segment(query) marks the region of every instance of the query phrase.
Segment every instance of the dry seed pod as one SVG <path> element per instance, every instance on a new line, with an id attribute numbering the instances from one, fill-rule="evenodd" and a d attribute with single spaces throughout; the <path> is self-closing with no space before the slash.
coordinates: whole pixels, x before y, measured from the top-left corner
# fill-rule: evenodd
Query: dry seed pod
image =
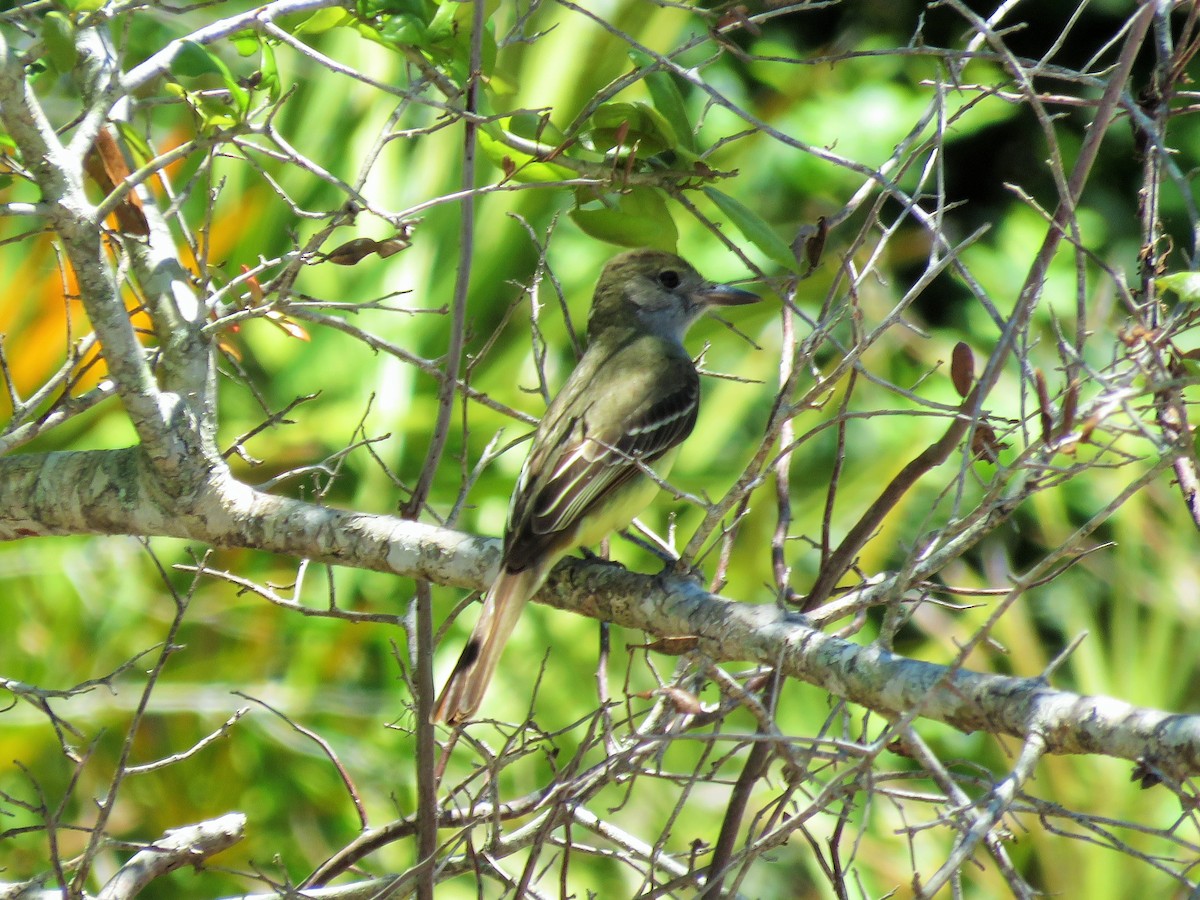
<path id="1" fill-rule="evenodd" d="M 665 687 L 660 692 L 668 698 L 678 711 L 691 715 L 698 715 L 704 712 L 703 706 L 695 695 L 676 687 Z"/>
<path id="2" fill-rule="evenodd" d="M 1053 419 L 1046 381 L 1041 369 L 1035 371 L 1035 382 L 1038 398 L 1042 440 L 1045 444 L 1052 440 L 1053 426 Z"/>
<path id="3" fill-rule="evenodd" d="M 827 239 L 828 227 L 826 218 L 822 215 L 818 220 L 815 232 L 805 240 L 805 256 L 810 269 L 814 269 L 818 265 Z"/>
<path id="4" fill-rule="evenodd" d="M 959 341 L 953 349 L 951 364 L 951 378 L 953 384 L 960 397 L 965 398 L 969 395 L 974 384 L 974 359 L 972 350 L 966 343 Z"/>
<path id="5" fill-rule="evenodd" d="M 1062 419 L 1060 429 L 1060 434 L 1068 434 L 1074 428 L 1079 394 L 1079 381 L 1073 377 L 1068 385 L 1063 399 L 1062 410 Z"/>

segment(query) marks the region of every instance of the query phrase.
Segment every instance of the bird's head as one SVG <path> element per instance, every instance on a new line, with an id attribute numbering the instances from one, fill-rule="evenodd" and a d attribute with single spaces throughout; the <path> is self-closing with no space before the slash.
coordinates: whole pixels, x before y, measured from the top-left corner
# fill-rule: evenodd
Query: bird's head
<path id="1" fill-rule="evenodd" d="M 680 343 L 691 324 L 709 307 L 747 304 L 760 300 L 758 296 L 746 290 L 706 280 L 686 261 L 674 254 L 653 250 L 634 250 L 615 257 L 605 266 L 598 282 L 588 324 L 588 342 L 594 342 L 607 332 L 632 328 Z"/>

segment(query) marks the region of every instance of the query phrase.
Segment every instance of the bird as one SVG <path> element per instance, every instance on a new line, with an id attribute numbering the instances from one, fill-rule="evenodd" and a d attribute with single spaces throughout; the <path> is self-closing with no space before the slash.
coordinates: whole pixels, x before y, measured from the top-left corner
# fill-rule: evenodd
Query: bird
<path id="1" fill-rule="evenodd" d="M 511 497 L 499 573 L 484 597 L 483 610 L 435 705 L 432 722 L 459 725 L 476 714 L 522 610 L 559 560 L 575 548 L 595 544 L 625 526 L 650 503 L 659 486 L 644 470 L 649 465 L 660 479 L 666 476 L 682 441 L 692 432 L 700 405 L 700 378 L 682 340 L 691 325 L 710 307 L 748 304 L 761 299 L 750 291 L 704 279 L 685 259 L 665 251 L 642 249 L 625 252 L 609 260 L 598 279 L 587 323 L 585 352 L 541 420 Z"/>

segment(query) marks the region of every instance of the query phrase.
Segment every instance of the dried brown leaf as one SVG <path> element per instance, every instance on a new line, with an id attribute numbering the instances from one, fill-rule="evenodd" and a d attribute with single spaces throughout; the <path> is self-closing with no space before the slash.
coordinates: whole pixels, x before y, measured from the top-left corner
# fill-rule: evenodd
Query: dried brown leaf
<path id="1" fill-rule="evenodd" d="M 84 160 L 85 170 L 106 195 L 110 194 L 132 174 L 119 146 L 107 127 L 102 127 L 97 134 L 96 141 Z M 115 209 L 114 213 L 120 232 L 144 236 L 149 235 L 149 229 L 140 198 L 134 191 L 130 190 Z"/>
<path id="2" fill-rule="evenodd" d="M 695 636 L 669 636 L 639 645 L 630 644 L 626 646 L 632 650 L 643 649 L 665 654 L 677 656 L 695 650 L 698 645 L 699 639 Z"/>

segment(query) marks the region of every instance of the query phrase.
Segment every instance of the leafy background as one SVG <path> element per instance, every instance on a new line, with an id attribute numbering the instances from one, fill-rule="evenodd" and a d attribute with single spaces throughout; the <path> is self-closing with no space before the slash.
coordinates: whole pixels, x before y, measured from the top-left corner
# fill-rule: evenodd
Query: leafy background
<path id="1" fill-rule="evenodd" d="M 413 811 L 415 800 L 403 630 L 297 616 L 221 582 L 158 569 L 204 550 L 155 538 L 152 555 L 135 539 L 59 538 L 0 546 L 0 657 L 5 677 L 55 688 L 102 676 L 163 639 L 175 609 L 168 589 L 195 592 L 173 656 L 131 750 L 134 762 L 180 753 L 245 705 L 252 709 L 223 739 L 184 763 L 125 782 L 112 827 L 134 839 L 236 809 L 249 814 L 249 839 L 217 859 L 222 868 L 170 875 L 145 896 L 214 896 L 244 889 L 238 870 L 296 880 L 357 832 L 357 819 L 334 769 L 317 746 L 243 694 L 275 707 L 329 741 L 357 783 L 373 823 Z M 743 52 L 719 54 L 694 10 L 633 0 L 604 4 L 603 19 L 654 54 L 697 42 L 679 61 L 731 101 L 783 134 L 873 168 L 883 163 L 930 104 L 931 82 L 947 80 L 946 62 L 919 47 L 961 47 L 965 24 L 951 7 L 889 1 L 799 6 L 729 40 Z M 320 393 L 245 445 L 261 464 L 233 460 L 238 475 L 255 483 L 327 459 L 328 469 L 286 478 L 278 489 L 369 512 L 394 512 L 423 460 L 437 401 L 435 380 L 330 328 L 311 328 L 305 341 L 262 319 L 224 337 L 240 359 L 223 364 L 221 443 L 247 433 L 298 396 Z M 1078 633 L 1089 635 L 1055 675 L 1060 687 L 1183 712 L 1197 707 L 1195 530 L 1167 477 L 1123 506 L 1096 538 L 1113 542 L 1010 610 L 971 667 L 1034 676 Z M 606 222 L 575 215 L 577 191 L 516 182 L 478 199 L 467 346 L 471 385 L 521 412 L 541 413 L 535 356 L 544 351 L 550 391 L 567 375 L 574 358 L 557 286 L 577 330 L 612 238 L 652 223 L 651 238 L 677 227 L 679 249 L 711 278 L 745 278 L 750 273 L 707 226 L 664 192 L 637 192 Z M 746 381 L 707 380 L 704 413 L 671 479 L 688 492 L 720 496 L 748 460 L 778 378 L 780 251 L 801 227 L 838 211 L 863 183 L 862 175 L 753 131 L 691 84 L 672 79 L 695 140 L 733 205 L 692 190 L 685 195 L 768 276 L 765 303 L 730 315 L 750 342 L 707 320 L 689 338 L 708 368 Z M 962 256 L 992 298 L 1015 298 L 1045 224 L 1006 184 L 1052 208 L 1056 196 L 1038 123 L 1021 104 L 968 89 L 945 94 L 953 124 L 939 146 L 953 234 L 990 227 Z M 914 405 L 882 384 L 905 385 L 927 398 L 955 402 L 945 363 L 958 340 L 987 352 L 996 330 L 960 281 L 940 275 L 863 363 L 884 381 L 855 387 L 855 409 L 880 411 L 850 426 L 834 528 L 845 529 L 906 460 L 940 433 L 939 420 L 907 414 Z M 550 110 L 550 128 L 566 129 L 608 83 L 632 70 L 628 42 L 570 4 L 490 6 L 489 111 Z M 198 224 L 213 282 L 293 250 L 325 223 L 299 218 L 263 177 L 266 171 L 302 210 L 335 209 L 344 196 L 308 173 L 249 152 L 252 161 L 191 154 L 168 171 L 176 186 L 198 177 L 218 192 L 192 191 L 184 213 Z M 387 259 L 303 268 L 297 293 L 353 303 L 393 294 L 406 312 L 361 311 L 354 323 L 429 360 L 443 354 L 459 253 L 459 204 L 450 200 L 422 207 L 409 249 Z M 19 704 L 2 713 L 0 792 L 61 807 L 59 822 L 87 823 L 110 779 L 147 663 L 60 707 L 81 734 L 68 740 L 90 756 L 77 783 L 44 716 Z M 288 91 L 275 123 L 300 152 L 350 182 L 394 110 L 395 99 L 363 83 L 328 72 L 281 43 L 272 47 L 278 87 L 259 84 L 256 96 Z M 0 329 L 16 389 L 30 392 L 64 359 L 63 322 L 82 313 L 67 299 L 52 241 L 0 220 Z M 536 699 L 539 725 L 565 729 L 594 696 L 596 624 L 533 607 L 513 641 L 491 700 L 497 717 L 522 715 L 537 664 L 551 647 Z M 1010 819 L 1011 852 L 1032 884 L 1063 897 L 1168 896 L 1177 884 L 1151 866 L 1095 843 L 1054 834 L 1031 817 Z M 1101 470 L 1036 496 L 1012 521 L 946 573 L 958 584 L 991 588 L 1062 540 L 1124 487 L 1122 472 Z M 1139 160 L 1127 125 L 1110 134 L 1078 215 L 1091 253 L 1086 286 L 1098 329 L 1115 300 L 1096 264 L 1137 272 Z M 486 466 L 459 508 L 461 480 L 493 440 L 512 441 L 527 427 L 480 404 L 467 404 L 430 499 L 432 511 L 463 530 L 499 535 L 523 444 Z M 383 209 L 410 209 L 460 190 L 461 128 L 440 128 L 437 111 L 416 103 L 397 118 L 413 135 L 389 143 L 362 190 Z M 1067 808 L 1164 829 L 1182 815 L 1176 796 L 1129 783 L 1129 766 L 1108 759 L 1049 759 L 1037 769 L 1036 793 Z M 911 872 L 934 869 L 950 847 L 947 830 L 900 835 L 914 824 L 897 804 L 850 797 L 863 830 L 852 881 L 863 896 L 909 895 Z M 384 84 L 413 85 L 418 70 L 382 26 L 371 36 L 329 10 L 284 23 L 291 34 Z M 313 566 L 303 570 L 303 600 L 322 607 L 332 588 L 345 609 L 400 612 L 412 601 L 412 584 L 373 573 Z M 929 239 L 918 227 L 901 223 L 856 302 L 867 321 L 884 317 L 927 264 Z M 910 536 L 946 520 L 945 471 L 920 484 L 859 560 L 867 573 L 902 563 Z M 900 652 L 946 662 L 990 613 L 984 603 L 958 612 L 925 606 L 897 638 Z M 471 6 L 412 2 L 379 7 L 429 61 L 450 71 L 465 65 L 466 41 L 430 31 Z M 805 442 L 793 474 L 794 532 L 817 535 L 837 444 L 827 429 Z M 771 506 L 752 506 L 730 568 L 727 595 L 769 603 Z M 831 890 L 804 843 L 795 838 L 741 887 L 751 897 L 828 896 Z M 122 20 L 128 65 L 201 24 L 250 6 L 223 2 L 178 15 L 147 9 Z M 1060 253 L 1033 324 L 1032 359 L 1053 372 L 1055 328 L 1073 328 L 1076 261 Z M 175 68 L 182 92 L 269 71 L 260 47 L 221 42 Z M 987 780 L 1012 764 L 1008 742 L 927 724 L 920 729 L 941 755 Z M 829 235 L 822 264 L 801 284 L 797 304 L 811 315 L 839 291 L 841 258 L 864 265 L 872 248 L 848 246 L 867 211 Z M 0 862 L 9 877 L 44 871 L 49 845 L 29 812 L 5 802 Z M 44 436 L 28 450 L 125 446 L 134 435 L 112 403 Z M 1082 67 L 1129 14 L 1126 3 L 1088 3 L 1053 61 Z M 161 150 L 223 124 L 236 108 L 190 109 L 163 104 L 137 123 Z M 618 823 L 666 822 L 681 787 L 667 778 L 600 795 Z M 712 762 L 710 787 L 668 845 L 685 856 L 693 839 L 713 840 L 737 761 Z M 1075 5 L 1039 3 L 1021 11 L 1026 28 L 1005 38 L 1016 53 L 1036 59 L 1064 29 Z M 785 689 L 777 721 L 791 735 L 817 734 L 832 708 L 826 695 L 798 683 Z M 221 550 L 207 564 L 278 586 L 297 582 L 296 560 Z M 570 730 L 508 773 L 507 794 L 533 790 L 580 739 Z M 574 890 L 619 897 L 634 890 L 623 867 L 599 857 L 572 865 Z M 646 518 L 688 537 L 701 511 L 661 499 Z M 629 666 L 624 648 L 642 635 L 614 634 L 613 680 L 651 687 L 646 665 Z M 1164 225 L 1182 248 L 1190 242 L 1186 209 L 1168 185 L 1163 198 Z M 1076 149 L 1090 109 L 1065 107 L 1054 129 L 1068 154 Z M 666 96 L 639 80 L 614 99 L 678 116 Z M 390 236 L 388 225 L 364 213 L 330 240 Z M 1002 896 L 1003 880 L 987 864 L 970 873 L 969 896 Z M 50 67 L 38 86 L 70 116 L 70 81 Z M 691 772 L 705 747 L 673 743 L 663 769 Z M 1002 84 L 1005 75 L 983 59 L 957 74 L 963 84 Z M 613 556 L 645 572 L 659 563 L 627 542 L 613 541 Z M 481 155 L 479 186 L 502 182 L 504 149 Z M 793 584 L 805 586 L 816 572 L 817 554 L 795 549 Z M 991 410 L 1022 417 L 1014 371 Z M 1144 853 L 1163 852 L 1154 833 L 1118 828 L 1116 834 Z M 412 865 L 409 846 L 399 843 L 371 859 L 380 868 Z M 841 399 L 798 416 L 796 434 L 820 427 Z M 550 271 L 531 304 L 530 280 L 546 237 Z M 1180 119 L 1172 144 L 1194 154 L 1196 123 Z M 812 359 L 814 375 L 838 362 L 833 340 Z M 436 610 L 449 614 L 462 594 L 435 587 Z M 464 634 L 456 622 L 445 639 L 444 667 Z M 473 881 L 442 885 L 446 896 L 473 896 Z M 80 846 L 78 833 L 57 833 L 64 857 Z M 527 40 L 502 40 L 521 13 Z M 13 181 L 0 199 L 32 199 Z M 828 837 L 832 821 L 811 823 L 818 840 Z M 920 167 L 897 175 L 912 188 Z M 897 757 L 894 772 L 919 771 Z"/>

